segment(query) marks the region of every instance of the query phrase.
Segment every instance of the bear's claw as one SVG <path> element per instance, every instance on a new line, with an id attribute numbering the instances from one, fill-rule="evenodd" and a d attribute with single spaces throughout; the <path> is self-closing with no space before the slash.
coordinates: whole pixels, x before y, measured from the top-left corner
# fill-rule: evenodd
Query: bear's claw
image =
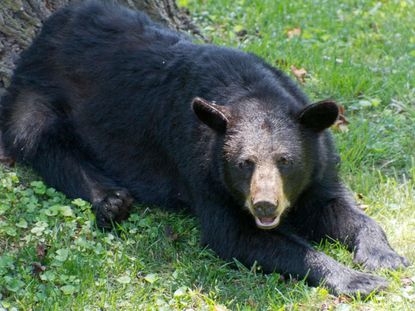
<path id="1" fill-rule="evenodd" d="M 95 213 L 97 226 L 104 229 L 112 228 L 114 222 L 119 222 L 128 218 L 129 217 L 133 201 L 133 199 L 127 190 L 124 189 L 110 190 L 103 199 L 99 201 L 93 203 L 93 209 Z"/>
<path id="2" fill-rule="evenodd" d="M 409 261 L 404 257 L 399 255 L 391 249 L 387 248 L 359 248 L 355 251 L 353 263 L 362 264 L 367 270 L 372 271 L 378 269 L 390 269 L 394 270 L 406 267 L 410 265 Z"/>
<path id="3" fill-rule="evenodd" d="M 384 278 L 366 273 L 353 270 L 349 270 L 351 272 L 346 275 L 338 275 L 338 280 L 334 282 L 337 284 L 327 284 L 327 285 L 335 295 L 344 294 L 350 296 L 359 296 L 363 298 L 374 292 L 382 291 L 388 287 L 388 281 Z"/>

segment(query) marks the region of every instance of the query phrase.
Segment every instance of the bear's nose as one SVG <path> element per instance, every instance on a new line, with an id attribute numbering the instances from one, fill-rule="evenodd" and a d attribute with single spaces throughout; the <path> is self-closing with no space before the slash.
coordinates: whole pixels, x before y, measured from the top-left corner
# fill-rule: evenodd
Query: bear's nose
<path id="1" fill-rule="evenodd" d="M 278 204 L 278 202 L 260 201 L 253 203 L 253 207 L 255 211 L 256 216 L 261 217 L 266 217 L 275 216 Z"/>

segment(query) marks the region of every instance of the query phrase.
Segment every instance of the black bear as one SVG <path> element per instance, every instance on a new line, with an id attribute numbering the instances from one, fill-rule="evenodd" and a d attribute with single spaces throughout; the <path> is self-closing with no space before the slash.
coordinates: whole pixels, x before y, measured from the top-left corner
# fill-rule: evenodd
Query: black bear
<path id="1" fill-rule="evenodd" d="M 6 155 L 33 167 L 47 183 L 71 197 L 80 197 L 92 202 L 98 226 L 107 227 L 128 217 L 133 201 L 170 208 L 190 208 L 200 221 L 203 245 L 208 245 L 224 259 L 236 258 L 248 266 L 258 262 L 266 273 L 274 271 L 306 278 L 311 285 L 323 284 L 336 293 L 367 294 L 388 284 L 383 278 L 348 268 L 310 246 L 308 242 L 330 237 L 345 243 L 354 254 L 355 261 L 368 269 L 387 268 L 394 269 L 409 264 L 391 248 L 381 227 L 360 211 L 338 176 L 336 163 L 338 159 L 328 129 L 338 117 L 338 107 L 333 101 L 327 100 L 312 104 L 288 77 L 256 56 L 235 49 L 193 43 L 185 36 L 167 29 L 153 22 L 144 14 L 111 4 L 89 1 L 60 10 L 49 19 L 29 49 L 22 53 L 11 84 L 1 102 L 1 128 Z"/>

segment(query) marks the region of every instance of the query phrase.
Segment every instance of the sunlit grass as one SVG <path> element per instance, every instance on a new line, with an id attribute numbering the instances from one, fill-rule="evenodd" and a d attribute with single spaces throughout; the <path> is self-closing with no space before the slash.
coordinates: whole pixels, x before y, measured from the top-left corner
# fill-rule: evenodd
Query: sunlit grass
<path id="1" fill-rule="evenodd" d="M 255 267 L 249 269 L 236 262 L 225 263 L 209 250 L 199 246 L 199 231 L 196 220 L 187 215 L 173 214 L 137 205 L 136 213 L 116 231 L 104 233 L 96 230 L 89 204 L 79 200 L 71 201 L 42 183 L 25 168 L 19 167 L 10 170 L 0 166 L 0 309 L 41 310 L 218 310 L 225 307 L 236 310 L 412 310 L 415 303 L 415 267 L 396 272 L 378 271 L 392 283 L 387 291 L 364 300 L 332 297 L 324 288 L 310 288 L 301 280 L 283 281 L 278 274 L 264 275 Z M 257 54 L 288 72 L 292 64 L 309 72 L 303 89 L 314 100 L 332 97 L 344 106 L 350 123 L 348 132 L 334 133 L 343 162 L 341 168 L 343 178 L 367 213 L 376 219 L 385 230 L 393 247 L 411 261 L 415 261 L 415 38 L 413 25 L 414 1 L 330 1 L 326 0 L 300 1 L 219 0 L 215 1 L 179 1 L 188 5 L 203 33 L 215 43 L 240 48 Z M 352 257 L 340 244 L 330 241 L 316 246 L 343 263 L 353 266 Z M 300 36 L 289 39 L 286 32 L 294 28 L 301 28 Z M 42 246 L 48 251 L 44 255 L 41 251 Z"/>

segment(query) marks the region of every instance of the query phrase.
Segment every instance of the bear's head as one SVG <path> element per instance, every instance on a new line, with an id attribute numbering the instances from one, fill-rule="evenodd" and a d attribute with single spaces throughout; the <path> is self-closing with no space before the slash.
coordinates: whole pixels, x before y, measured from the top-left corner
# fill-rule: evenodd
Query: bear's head
<path id="1" fill-rule="evenodd" d="M 320 162 L 318 148 L 321 143 L 320 134 L 337 120 L 339 110 L 337 104 L 332 101 L 328 100 L 309 105 L 294 112 L 284 107 L 277 107 L 251 100 L 236 105 L 224 106 L 199 98 L 195 98 L 192 103 L 193 110 L 199 120 L 224 137 L 223 158 L 223 173 L 226 186 L 243 207 L 251 213 L 257 226 L 262 229 L 271 229 L 276 227 L 280 222 L 281 217 L 294 202 L 307 186 L 315 173 L 315 164 Z"/>

